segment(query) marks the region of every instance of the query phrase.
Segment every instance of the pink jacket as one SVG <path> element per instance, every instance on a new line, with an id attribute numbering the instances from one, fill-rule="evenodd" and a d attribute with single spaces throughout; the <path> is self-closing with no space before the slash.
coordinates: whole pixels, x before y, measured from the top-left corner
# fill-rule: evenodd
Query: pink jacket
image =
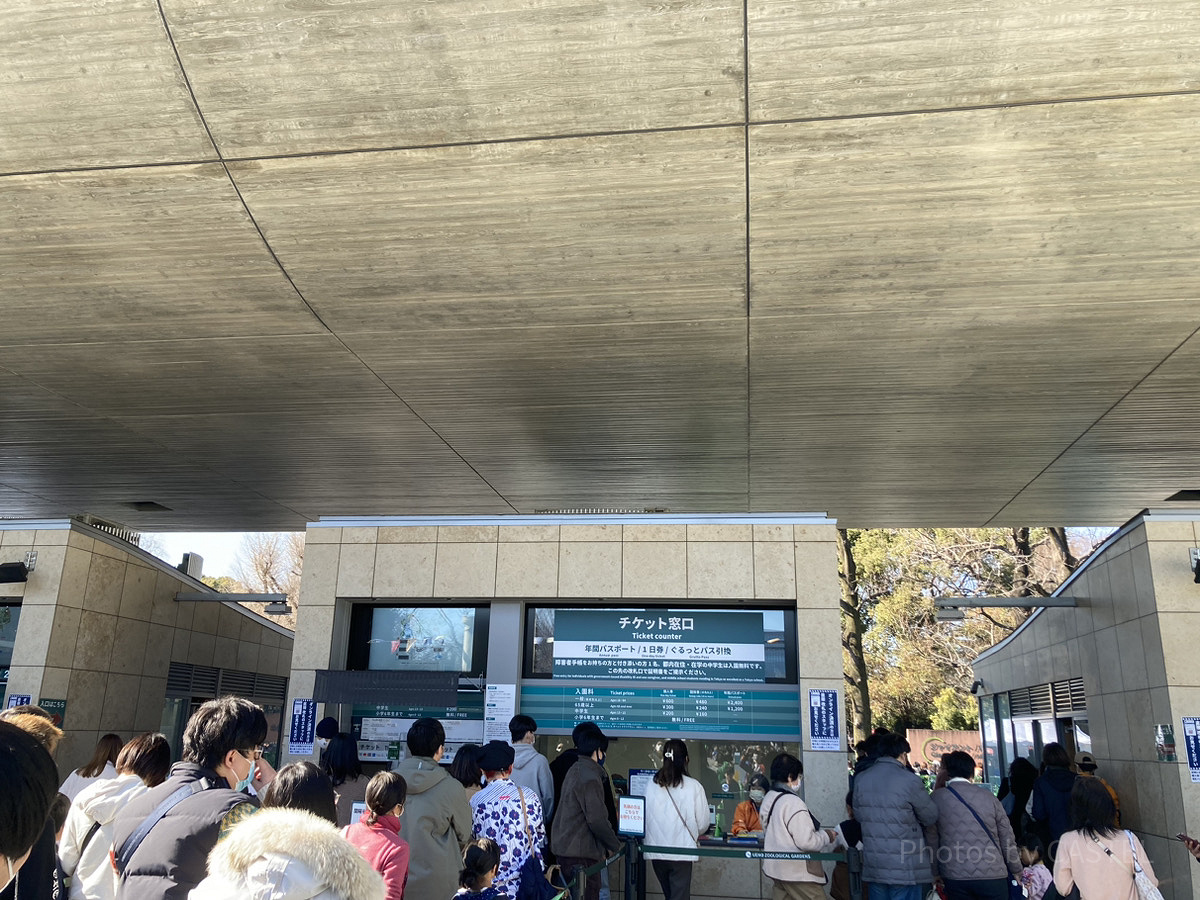
<path id="1" fill-rule="evenodd" d="M 360 818 L 359 822 L 346 827 L 342 832 L 347 841 L 359 851 L 375 871 L 383 875 L 387 900 L 402 900 L 409 867 L 409 844 L 398 835 L 401 827 L 400 818 L 393 816 L 379 816 L 374 824 L 368 824 L 369 811 Z"/>

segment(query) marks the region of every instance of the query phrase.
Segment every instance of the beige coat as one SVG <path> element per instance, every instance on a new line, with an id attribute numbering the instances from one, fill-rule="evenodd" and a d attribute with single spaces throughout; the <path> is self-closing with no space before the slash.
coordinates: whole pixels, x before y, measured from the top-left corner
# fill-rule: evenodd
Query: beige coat
<path id="1" fill-rule="evenodd" d="M 814 828 L 812 817 L 804 801 L 797 794 L 771 789 L 764 798 L 758 813 L 764 825 L 764 852 L 830 852 L 833 846 L 825 832 Z M 763 861 L 763 874 L 777 881 L 825 883 L 825 877 L 821 864 L 817 861 L 769 859 Z"/>

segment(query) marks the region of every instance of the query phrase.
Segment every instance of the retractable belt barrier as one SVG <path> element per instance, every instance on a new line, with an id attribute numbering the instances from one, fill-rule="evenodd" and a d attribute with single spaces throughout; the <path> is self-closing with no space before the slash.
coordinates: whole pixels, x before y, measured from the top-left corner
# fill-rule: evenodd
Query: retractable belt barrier
<path id="1" fill-rule="evenodd" d="M 683 848 L 642 845 L 639 850 L 643 853 L 667 853 L 684 855 L 755 859 L 806 860 L 831 861 L 846 861 L 846 853 L 818 853 L 775 851 L 767 851 L 754 847 L 739 848 L 726 846 L 718 847 L 699 846 Z"/>
<path id="2" fill-rule="evenodd" d="M 739 858 L 757 860 L 775 859 L 788 860 L 846 861 L 847 856 L 844 852 L 832 853 L 820 853 L 768 851 L 755 847 L 742 848 L 725 846 L 671 847 L 638 844 L 632 840 L 627 840 L 625 848 L 606 859 L 580 870 L 556 899 L 565 898 L 570 890 L 582 879 L 599 872 L 630 856 L 648 853 L 665 853 L 709 857 Z M 632 897 L 631 885 L 632 865 L 627 870 L 627 896 Z M 644 897 L 644 881 L 638 884 L 637 894 Z"/>

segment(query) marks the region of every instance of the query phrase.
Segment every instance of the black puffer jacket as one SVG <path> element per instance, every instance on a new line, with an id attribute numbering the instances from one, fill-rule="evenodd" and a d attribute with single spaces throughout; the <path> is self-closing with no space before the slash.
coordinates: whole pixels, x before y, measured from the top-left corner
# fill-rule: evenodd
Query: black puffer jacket
<path id="1" fill-rule="evenodd" d="M 222 821 L 234 808 L 248 803 L 257 808 L 257 800 L 246 794 L 230 789 L 226 780 L 213 771 L 193 763 L 179 762 L 172 767 L 170 777 L 162 784 L 137 797 L 115 820 L 114 846 L 118 851 L 154 810 L 181 787 L 202 783 L 199 790 L 180 802 L 156 823 L 134 853 L 120 881 L 117 900 L 183 900 L 206 876 L 207 857 L 217 843 Z"/>

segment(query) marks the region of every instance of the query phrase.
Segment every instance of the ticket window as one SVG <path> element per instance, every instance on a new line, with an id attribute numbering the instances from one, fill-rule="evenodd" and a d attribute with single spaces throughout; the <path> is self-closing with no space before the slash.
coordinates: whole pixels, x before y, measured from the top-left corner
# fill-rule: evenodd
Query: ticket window
<path id="1" fill-rule="evenodd" d="M 799 743 L 769 741 L 751 742 L 682 737 L 688 750 L 688 774 L 700 782 L 724 833 L 731 829 L 736 805 L 748 799 L 748 780 L 757 771 L 769 777 L 771 761 L 780 753 L 788 753 L 799 758 L 801 749 Z M 667 737 L 625 737 L 611 735 L 605 766 L 617 795 L 637 793 L 639 775 L 648 776 L 660 768 L 663 762 L 662 751 Z M 551 761 L 572 746 L 570 736 L 537 734 L 534 746 Z M 844 818 L 844 810 L 813 810 L 821 821 L 837 822 Z"/>

